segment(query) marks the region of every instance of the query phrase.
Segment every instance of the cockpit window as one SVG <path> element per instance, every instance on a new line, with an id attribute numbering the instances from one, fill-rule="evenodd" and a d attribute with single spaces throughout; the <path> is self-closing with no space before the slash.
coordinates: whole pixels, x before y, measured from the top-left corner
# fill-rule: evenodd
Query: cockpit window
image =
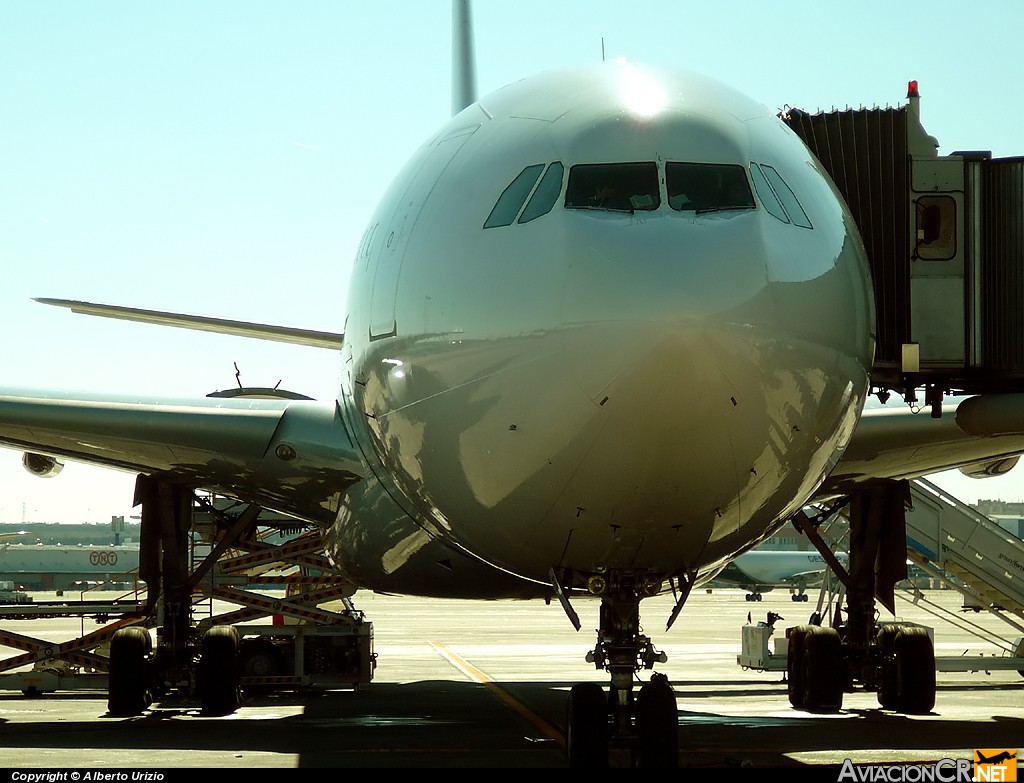
<path id="1" fill-rule="evenodd" d="M 672 209 L 679 211 L 693 210 L 698 213 L 732 210 L 755 209 L 755 204 L 743 166 L 728 164 L 683 163 L 670 162 L 666 164 L 666 181 L 669 204 Z"/>
<path id="2" fill-rule="evenodd" d="M 812 225 L 795 194 L 774 168 L 765 164 L 758 164 L 782 203 L 793 224 L 801 227 L 811 229 Z"/>
<path id="3" fill-rule="evenodd" d="M 502 193 L 484 224 L 484 228 L 507 226 L 512 224 L 530 193 L 540 174 L 544 168 L 544 164 L 536 164 L 527 167 L 510 183 Z"/>
<path id="4" fill-rule="evenodd" d="M 762 172 L 760 166 L 752 162 L 750 169 L 755 188 L 763 206 L 769 214 L 784 223 L 790 223 L 789 219 L 781 203 Z"/>
<path id="5" fill-rule="evenodd" d="M 559 162 L 554 162 L 548 168 L 519 219 L 520 224 L 529 222 L 550 212 L 558 198 L 561 191 L 564 171 L 563 165 Z"/>
<path id="6" fill-rule="evenodd" d="M 566 208 L 632 212 L 640 210 L 656 210 L 660 204 L 658 169 L 654 162 L 635 163 L 589 164 L 576 165 L 570 169 L 565 204 Z"/>
<path id="7" fill-rule="evenodd" d="M 789 223 L 810 230 L 813 226 L 795 194 L 777 171 L 772 166 L 752 162 L 750 168 L 752 178 L 759 197 L 769 213 L 784 223 Z"/>

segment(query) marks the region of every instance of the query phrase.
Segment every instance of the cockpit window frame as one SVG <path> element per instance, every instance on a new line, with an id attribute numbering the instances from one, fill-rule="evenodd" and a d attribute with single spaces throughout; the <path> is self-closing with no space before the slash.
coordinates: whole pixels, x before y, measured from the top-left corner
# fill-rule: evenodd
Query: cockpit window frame
<path id="1" fill-rule="evenodd" d="M 639 211 L 656 211 L 661 205 L 661 169 L 656 161 L 633 161 L 628 162 L 594 163 L 578 163 L 570 167 L 563 207 L 572 210 L 592 210 L 633 214 Z"/>
<path id="2" fill-rule="evenodd" d="M 665 166 L 665 181 L 669 207 L 676 212 L 693 212 L 697 214 L 737 210 L 742 211 L 755 210 L 757 206 L 744 165 L 731 163 L 711 163 L 692 161 L 666 161 Z"/>
<path id="3" fill-rule="evenodd" d="M 564 177 L 564 165 L 559 161 L 553 161 L 548 166 L 521 213 L 517 222 L 521 224 L 526 224 L 549 213 L 557 202 L 561 194 Z"/>
<path id="4" fill-rule="evenodd" d="M 766 210 L 781 222 L 805 229 L 813 230 L 813 225 L 796 194 L 778 171 L 771 165 L 751 161 L 750 166 L 750 173 L 759 197 Z"/>
<path id="5" fill-rule="evenodd" d="M 483 225 L 483 229 L 502 227 L 512 225 L 515 221 L 540 178 L 545 167 L 543 163 L 527 165 L 501 193 Z"/>
<path id="6" fill-rule="evenodd" d="M 766 177 L 757 163 L 751 162 L 750 167 L 750 172 L 754 187 L 761 204 L 770 215 L 786 225 L 791 223 L 781 202 Z"/>
<path id="7" fill-rule="evenodd" d="M 813 225 L 810 220 L 795 193 L 779 172 L 769 164 L 755 164 L 760 166 L 769 184 L 775 192 L 794 226 L 807 229 L 813 229 Z"/>

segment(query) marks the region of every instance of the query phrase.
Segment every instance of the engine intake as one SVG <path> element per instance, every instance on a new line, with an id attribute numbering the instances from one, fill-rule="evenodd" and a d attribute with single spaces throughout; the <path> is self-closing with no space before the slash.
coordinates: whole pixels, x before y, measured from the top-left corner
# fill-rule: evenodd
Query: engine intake
<path id="1" fill-rule="evenodd" d="M 64 466 L 62 462 L 51 456 L 28 452 L 24 452 L 22 463 L 23 467 L 29 472 L 34 475 L 41 478 L 50 478 L 56 476 L 62 471 Z"/>

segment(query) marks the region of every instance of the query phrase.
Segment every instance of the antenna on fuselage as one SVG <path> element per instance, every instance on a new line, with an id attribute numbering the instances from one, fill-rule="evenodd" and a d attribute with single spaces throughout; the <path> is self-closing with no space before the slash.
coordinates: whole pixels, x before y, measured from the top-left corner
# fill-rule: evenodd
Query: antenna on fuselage
<path id="1" fill-rule="evenodd" d="M 470 0 L 453 0 L 452 5 L 452 117 L 476 101 L 476 74 Z"/>

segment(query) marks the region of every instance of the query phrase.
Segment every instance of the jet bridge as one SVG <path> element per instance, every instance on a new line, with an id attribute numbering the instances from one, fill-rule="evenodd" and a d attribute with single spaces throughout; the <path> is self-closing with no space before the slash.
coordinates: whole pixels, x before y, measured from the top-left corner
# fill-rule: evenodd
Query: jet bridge
<path id="1" fill-rule="evenodd" d="M 871 380 L 883 402 L 893 390 L 915 404 L 920 387 L 934 416 L 940 416 L 943 395 L 1024 389 L 1024 246 L 1024 158 L 993 158 L 989 152 L 959 151 L 943 157 L 937 154 L 938 142 L 925 131 L 920 120 L 920 101 L 916 82 L 910 82 L 907 105 L 897 108 L 850 109 L 812 114 L 799 109 L 788 109 L 780 117 L 802 139 L 834 180 L 856 220 L 870 261 L 877 311 L 877 347 Z"/>

